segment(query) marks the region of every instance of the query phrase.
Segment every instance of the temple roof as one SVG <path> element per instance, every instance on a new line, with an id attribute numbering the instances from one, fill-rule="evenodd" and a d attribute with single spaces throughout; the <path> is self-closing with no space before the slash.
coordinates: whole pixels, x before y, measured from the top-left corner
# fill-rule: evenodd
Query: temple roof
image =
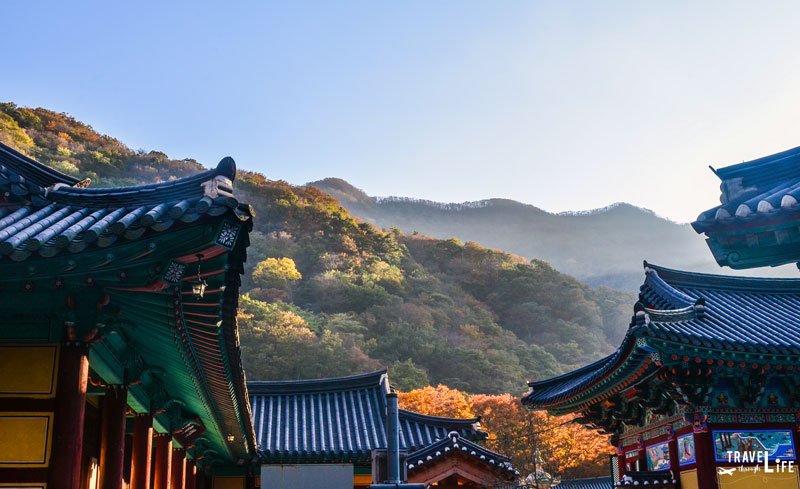
<path id="1" fill-rule="evenodd" d="M 496 469 L 512 479 L 520 474 L 514 469 L 509 458 L 487 449 L 462 437 L 456 432 L 450 432 L 447 436 L 431 444 L 409 454 L 406 460 L 409 473 L 422 468 L 443 458 L 458 452 Z"/>
<path id="2" fill-rule="evenodd" d="M 369 461 L 372 448 L 386 448 L 385 420 L 386 412 L 386 395 L 390 389 L 385 369 L 375 372 L 354 376 L 314 380 L 249 382 L 248 386 L 259 449 L 263 458 L 268 462 L 307 461 Z M 400 447 L 407 450 L 415 450 L 445 438 L 449 432 L 455 431 L 466 439 L 477 440 L 485 438 L 486 433 L 479 430 L 479 418 L 459 419 L 423 415 L 400 409 Z"/>
<path id="3" fill-rule="evenodd" d="M 645 278 L 630 327 L 618 349 L 610 355 L 582 368 L 551 379 L 530 383 L 531 390 L 522 400 L 529 408 L 549 408 L 560 405 L 564 412 L 593 403 L 609 392 L 622 390 L 654 373 L 656 365 L 669 353 L 685 348 L 695 351 L 704 350 L 707 357 L 721 359 L 724 352 L 739 353 L 750 352 L 767 354 L 781 361 L 795 360 L 800 353 L 800 279 L 756 279 L 703 274 L 673 270 L 645 263 Z"/>
<path id="4" fill-rule="evenodd" d="M 91 339 L 90 362 L 92 381 L 103 385 L 131 382 L 127 404 L 136 412 L 154 412 L 157 431 L 171 432 L 193 457 L 243 463 L 255 455 L 255 441 L 241 359 L 236 322 L 239 288 L 252 222 L 250 207 L 238 203 L 231 193 L 236 164 L 227 156 L 215 169 L 177 180 L 146 185 L 115 188 L 88 188 L 88 182 L 65 176 L 0 143 L 0 309 L 5 313 L 0 338 L 59 343 L 71 335 Z M 202 279 L 206 286 L 205 294 L 198 298 L 191 289 Z"/>
<path id="5" fill-rule="evenodd" d="M 797 228 L 791 224 L 800 217 L 800 147 L 776 154 L 715 170 L 715 174 L 722 180 L 720 205 L 701 213 L 692 225 L 698 233 L 705 233 L 709 239 L 709 245 L 719 264 L 739 268 L 784 264 L 800 260 L 800 254 L 796 249 L 797 233 L 792 234 L 787 227 Z"/>
<path id="6" fill-rule="evenodd" d="M 235 164 L 230 157 L 224 158 L 215 169 L 177 180 L 146 185 L 114 188 L 94 188 L 79 186 L 76 180 L 46 167 L 0 143 L 0 190 L 5 196 L 0 202 L 0 260 L 7 256 L 17 262 L 33 256 L 51 257 L 61 253 L 77 253 L 89 248 L 102 248 L 167 230 L 178 224 L 192 224 L 205 216 L 216 217 L 232 211 L 244 219 L 248 217 L 233 196 L 232 181 L 235 177 Z"/>

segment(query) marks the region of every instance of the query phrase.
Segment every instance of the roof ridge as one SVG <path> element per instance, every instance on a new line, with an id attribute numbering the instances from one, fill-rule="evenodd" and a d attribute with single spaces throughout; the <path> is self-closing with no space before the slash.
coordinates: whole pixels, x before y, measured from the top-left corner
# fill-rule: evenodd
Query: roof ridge
<path id="1" fill-rule="evenodd" d="M 734 164 L 718 169 L 713 169 L 714 173 L 721 179 L 735 178 L 742 175 L 740 173 L 747 173 L 763 169 L 766 166 L 780 162 L 785 159 L 800 154 L 800 145 L 774 154 L 761 157 L 752 160 Z"/>
<path id="2" fill-rule="evenodd" d="M 251 395 L 266 395 L 282 393 L 296 393 L 320 391 L 336 391 L 349 390 L 361 387 L 381 387 L 388 372 L 387 368 L 375 371 L 356 375 L 311 379 L 258 381 L 248 381 L 247 385 Z"/>
<path id="3" fill-rule="evenodd" d="M 399 409 L 399 411 L 409 418 L 423 421 L 438 422 L 454 424 L 470 424 L 482 421 L 482 417 L 478 416 L 470 418 L 459 418 L 439 416 L 429 415 L 405 409 Z"/>
<path id="4" fill-rule="evenodd" d="M 73 185 L 79 181 L 77 178 L 67 175 L 37 161 L 15 149 L 1 142 L 0 143 L 0 161 L 4 161 L 10 165 L 12 170 L 18 173 L 22 170 L 18 165 L 22 167 L 27 167 L 32 170 L 32 174 L 28 175 L 28 179 L 32 182 L 42 187 L 52 185 L 56 183 L 63 183 L 69 185 Z"/>
<path id="5" fill-rule="evenodd" d="M 663 271 L 670 271 L 650 264 L 644 260 L 645 280 L 640 289 L 643 290 L 648 286 L 662 299 L 675 309 L 682 309 L 694 304 L 694 300 L 689 296 L 677 289 L 658 272 Z"/>
<path id="6" fill-rule="evenodd" d="M 645 261 L 645 268 L 654 271 L 662 282 L 674 290 L 676 285 L 681 286 L 691 286 L 707 288 L 744 290 L 753 292 L 758 291 L 783 291 L 800 292 L 800 278 L 783 278 L 749 277 L 702 273 L 668 268 L 652 264 Z M 686 296 L 693 303 L 692 299 Z"/>

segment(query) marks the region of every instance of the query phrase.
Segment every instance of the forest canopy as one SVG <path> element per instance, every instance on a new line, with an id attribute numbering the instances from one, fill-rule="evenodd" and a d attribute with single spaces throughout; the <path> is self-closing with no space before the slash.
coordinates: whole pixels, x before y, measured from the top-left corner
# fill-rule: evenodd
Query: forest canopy
<path id="1" fill-rule="evenodd" d="M 239 200 L 250 204 L 257 210 L 243 285 L 239 323 L 244 363 L 249 379 L 293 379 L 358 373 L 388 366 L 394 383 L 408 390 L 438 383 L 472 393 L 521 395 L 528 380 L 550 377 L 611 353 L 626 330 L 635 296 L 609 289 L 589 287 L 538 259 L 531 260 L 456 239 L 440 240 L 378 228 L 355 219 L 334 199 L 316 188 L 270 180 L 261 174 L 239 170 L 235 187 Z M 64 173 L 93 180 L 92 186 L 128 185 L 181 178 L 203 169 L 194 159 L 173 159 L 158 151 L 134 150 L 63 113 L 2 103 L 0 107 L 0 140 Z"/>

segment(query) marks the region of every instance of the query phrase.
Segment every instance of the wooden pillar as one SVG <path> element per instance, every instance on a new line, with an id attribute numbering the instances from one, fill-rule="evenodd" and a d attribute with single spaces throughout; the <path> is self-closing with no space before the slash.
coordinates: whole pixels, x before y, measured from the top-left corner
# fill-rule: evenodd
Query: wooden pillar
<path id="1" fill-rule="evenodd" d="M 248 470 L 246 475 L 245 486 L 246 489 L 256 489 L 255 481 L 256 481 L 255 475 L 253 474 L 252 467 L 248 467 Z"/>
<path id="2" fill-rule="evenodd" d="M 145 413 L 143 414 L 137 414 L 134 419 L 134 428 L 132 454 L 131 480 L 130 489 L 150 489 L 151 473 L 152 444 L 153 430 L 152 426 L 153 418 L 152 414 Z"/>
<path id="3" fill-rule="evenodd" d="M 185 450 L 181 448 L 173 448 L 172 453 L 171 482 L 170 489 L 185 489 L 185 483 L 186 473 L 185 474 L 186 463 Z"/>
<path id="4" fill-rule="evenodd" d="M 99 488 L 104 489 L 122 489 L 125 447 L 125 417 L 127 406 L 127 387 L 118 385 L 106 387 L 103 400 L 101 442 L 101 447 L 99 465 Z"/>
<path id="5" fill-rule="evenodd" d="M 204 469 L 201 467 L 197 467 L 196 471 L 195 484 L 195 489 L 211 489 L 206 486 L 205 481 Z"/>
<path id="6" fill-rule="evenodd" d="M 621 481 L 626 472 L 626 457 L 625 452 L 621 444 L 616 447 L 617 459 L 617 478 Z"/>
<path id="7" fill-rule="evenodd" d="M 186 476 L 185 483 L 185 489 L 196 489 L 196 478 L 197 476 L 196 463 L 194 459 L 186 460 L 186 468 L 185 472 Z"/>
<path id="8" fill-rule="evenodd" d="M 668 440 L 668 445 L 670 465 L 671 472 L 673 477 L 676 481 L 680 481 L 680 475 L 679 458 L 677 438 L 671 425 L 669 429 L 670 433 L 670 436 Z"/>
<path id="9" fill-rule="evenodd" d="M 89 365 L 88 360 L 89 346 L 85 343 L 70 341 L 61 346 L 59 356 L 52 450 L 49 468 L 48 481 L 48 489 L 79 489 L 81 482 L 81 464 L 83 448 L 84 420 Z"/>
<path id="10" fill-rule="evenodd" d="M 172 438 L 170 434 L 157 434 L 155 437 L 155 465 L 153 489 L 170 489 L 170 482 L 172 455 Z"/>
<path id="11" fill-rule="evenodd" d="M 716 464 L 714 458 L 713 441 L 710 433 L 707 429 L 704 431 L 694 433 L 698 485 L 699 489 L 718 489 L 717 481 Z"/>
<path id="12" fill-rule="evenodd" d="M 648 471 L 647 460 L 647 456 L 645 444 L 642 436 L 640 434 L 637 439 L 638 441 L 637 471 Z"/>

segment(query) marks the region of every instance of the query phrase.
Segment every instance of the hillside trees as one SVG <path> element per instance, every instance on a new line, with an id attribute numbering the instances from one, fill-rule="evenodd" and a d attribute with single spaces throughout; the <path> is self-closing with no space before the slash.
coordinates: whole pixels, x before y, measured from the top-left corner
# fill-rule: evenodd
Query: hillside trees
<path id="1" fill-rule="evenodd" d="M 337 201 L 319 190 L 267 179 L 263 174 L 239 170 L 235 185 L 238 200 L 252 204 L 256 212 L 243 282 L 240 321 L 243 358 L 250 379 L 304 378 L 356 373 L 388 366 L 404 388 L 420 387 L 424 383 L 445 384 L 469 393 L 523 393 L 527 380 L 552 376 L 611 352 L 625 330 L 635 296 L 605 289 L 592 289 L 538 261 L 533 261 L 459 240 L 437 240 L 383 230 L 353 218 Z M 203 169 L 196 161 L 173 159 L 158 151 L 136 151 L 65 114 L 0 103 L 0 138 L 42 162 L 78 177 L 92 177 L 94 186 L 136 184 L 183 177 Z"/>
<path id="2" fill-rule="evenodd" d="M 539 411 L 527 412 L 518 398 L 509 394 L 495 395 L 470 395 L 441 385 L 400 393 L 399 400 L 402 408 L 437 416 L 462 417 L 481 416 L 481 427 L 489 434 L 486 444 L 487 448 L 511 457 L 513 465 L 524 475 L 534 472 L 534 459 L 538 469 L 565 479 L 608 475 L 608 457 L 613 451 L 607 437 L 572 422 L 573 416 L 554 417 Z"/>

